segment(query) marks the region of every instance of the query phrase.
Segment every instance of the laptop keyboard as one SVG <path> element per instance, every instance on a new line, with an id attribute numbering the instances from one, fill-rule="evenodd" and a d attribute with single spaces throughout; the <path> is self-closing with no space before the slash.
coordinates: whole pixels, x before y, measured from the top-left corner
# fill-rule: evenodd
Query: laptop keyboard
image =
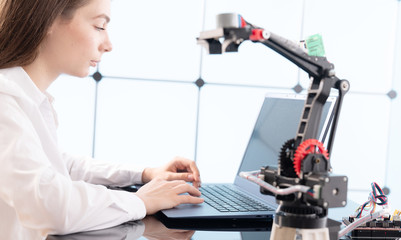
<path id="1" fill-rule="evenodd" d="M 221 212 L 248 212 L 274 210 L 266 205 L 247 196 L 239 191 L 228 185 L 205 185 L 199 189 L 201 192 L 205 202 L 216 209 Z"/>

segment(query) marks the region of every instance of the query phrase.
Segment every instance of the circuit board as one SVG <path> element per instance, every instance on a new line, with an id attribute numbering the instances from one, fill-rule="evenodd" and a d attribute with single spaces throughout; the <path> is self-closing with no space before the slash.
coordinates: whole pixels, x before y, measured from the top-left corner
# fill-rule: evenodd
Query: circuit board
<path id="1" fill-rule="evenodd" d="M 352 231 L 350 235 L 351 239 L 384 239 L 382 240 L 389 239 L 401 239 L 401 222 L 399 219 L 395 220 L 386 219 L 382 220 L 374 220 L 366 223 L 356 228 Z"/>

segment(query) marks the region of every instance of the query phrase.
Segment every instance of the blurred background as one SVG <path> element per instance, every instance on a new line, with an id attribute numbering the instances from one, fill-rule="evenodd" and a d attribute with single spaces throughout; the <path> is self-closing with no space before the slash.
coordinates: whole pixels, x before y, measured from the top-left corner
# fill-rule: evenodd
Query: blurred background
<path id="1" fill-rule="evenodd" d="M 373 181 L 390 189 L 389 201 L 393 208 L 401 208 L 401 188 L 397 185 L 401 162 L 398 151 L 401 141 L 401 103 L 398 94 L 401 88 L 401 2 L 396 0 L 224 0 L 146 0 L 113 0 L 112 5 L 112 20 L 108 27 L 113 45 L 113 52 L 105 54 L 97 69 L 92 69 L 91 75 L 83 79 L 63 76 L 50 87 L 49 92 L 56 98 L 55 106 L 59 116 L 59 141 L 65 150 L 75 154 L 91 155 L 98 159 L 119 163 L 125 163 L 149 166 L 159 166 L 179 155 L 196 160 L 201 172 L 203 182 L 225 182 L 233 180 L 249 139 L 265 95 L 270 92 L 295 92 L 294 88 L 299 85 L 305 94 L 310 84 L 307 74 L 283 57 L 261 44 L 256 44 L 249 41 L 241 44 L 238 53 L 227 53 L 223 55 L 209 55 L 195 42 L 200 31 L 216 29 L 216 15 L 222 13 L 239 13 L 249 22 L 291 40 L 298 41 L 314 34 L 322 34 L 327 59 L 335 65 L 337 76 L 350 82 L 351 88 L 345 97 L 331 159 L 334 173 L 349 176 L 349 197 L 360 204 L 366 201 Z M 100 72 L 102 79 L 95 81 L 95 72 Z"/>

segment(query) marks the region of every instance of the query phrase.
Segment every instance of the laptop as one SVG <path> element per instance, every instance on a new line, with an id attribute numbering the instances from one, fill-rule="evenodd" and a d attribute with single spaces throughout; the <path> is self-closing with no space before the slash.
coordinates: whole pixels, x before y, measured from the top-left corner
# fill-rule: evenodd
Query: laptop
<path id="1" fill-rule="evenodd" d="M 184 219 L 199 219 L 203 220 L 214 219 L 272 219 L 278 205 L 277 204 L 274 196 L 261 194 L 259 186 L 251 181 L 241 178 L 238 174 L 243 171 L 251 171 L 258 170 L 263 166 L 270 166 L 277 167 L 278 163 L 279 152 L 283 144 L 288 140 L 295 137 L 297 132 L 306 96 L 298 94 L 266 94 L 243 158 L 241 162 L 233 183 L 216 183 L 202 184 L 200 190 L 206 202 L 200 204 L 182 204 L 174 208 L 160 211 L 157 215 L 164 219 L 177 220 Z M 225 197 L 237 197 L 242 199 L 237 208 L 225 209 L 215 206 L 213 197 L 204 197 L 205 191 L 211 191 L 224 192 Z M 319 140 L 323 142 L 327 134 L 336 99 L 335 97 L 329 97 L 323 109 L 320 125 L 320 135 Z M 251 203 L 251 207 L 245 206 L 245 203 Z"/>

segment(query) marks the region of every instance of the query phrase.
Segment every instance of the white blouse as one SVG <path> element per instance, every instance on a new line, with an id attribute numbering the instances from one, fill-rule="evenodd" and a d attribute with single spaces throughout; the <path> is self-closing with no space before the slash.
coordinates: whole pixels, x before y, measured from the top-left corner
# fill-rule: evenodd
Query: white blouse
<path id="1" fill-rule="evenodd" d="M 107 228 L 129 221 L 143 218 L 146 214 L 145 206 L 142 200 L 133 193 L 109 189 L 104 186 L 125 186 L 141 182 L 142 173 L 143 169 L 135 169 L 131 167 L 100 162 L 88 157 L 78 157 L 61 152 L 58 145 L 56 132 L 57 124 L 56 116 L 51 103 L 52 99 L 50 95 L 42 93 L 36 86 L 25 71 L 20 67 L 5 69 L 0 69 L 0 239 L 43 239 L 49 234 L 62 234 Z"/>

